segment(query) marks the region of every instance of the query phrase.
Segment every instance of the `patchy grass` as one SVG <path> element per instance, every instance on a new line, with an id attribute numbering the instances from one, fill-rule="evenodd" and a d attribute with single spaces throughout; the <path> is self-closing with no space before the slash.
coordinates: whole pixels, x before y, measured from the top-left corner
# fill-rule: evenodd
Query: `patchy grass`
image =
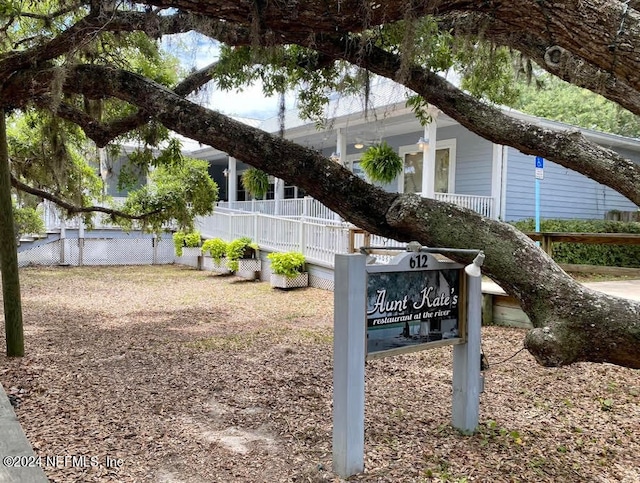
<path id="1" fill-rule="evenodd" d="M 82 455 L 123 459 L 121 468 L 57 466 L 44 468 L 53 482 L 340 482 L 331 471 L 332 391 L 332 293 L 311 288 L 289 291 L 272 290 L 268 285 L 176 266 L 136 267 L 30 268 L 21 270 L 27 356 L 12 360 L 0 355 L 0 381 L 8 393 L 18 398 L 17 415 L 38 455 Z M 483 346 L 491 368 L 486 373 L 478 432 L 466 437 L 451 429 L 451 347 L 371 361 L 366 364 L 365 472 L 349 480 L 367 482 L 640 482 L 638 427 L 640 423 L 640 384 L 637 371 L 604 364 L 577 364 L 567 368 L 543 369 L 524 351 L 508 359 L 522 347 L 523 330 L 496 327 L 483 328 Z"/>

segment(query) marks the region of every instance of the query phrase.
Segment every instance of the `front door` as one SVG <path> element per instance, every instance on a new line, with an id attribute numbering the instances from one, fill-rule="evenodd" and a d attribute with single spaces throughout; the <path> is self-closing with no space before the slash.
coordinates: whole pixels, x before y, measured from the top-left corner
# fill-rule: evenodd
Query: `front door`
<path id="1" fill-rule="evenodd" d="M 422 151 L 417 153 L 406 153 L 404 156 L 404 193 L 415 193 L 420 194 L 422 191 L 423 156 Z"/>

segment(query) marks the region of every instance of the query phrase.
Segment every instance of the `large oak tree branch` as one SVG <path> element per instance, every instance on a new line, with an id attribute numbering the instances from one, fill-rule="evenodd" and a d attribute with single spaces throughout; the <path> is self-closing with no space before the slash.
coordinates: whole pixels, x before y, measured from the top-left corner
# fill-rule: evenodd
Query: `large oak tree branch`
<path id="1" fill-rule="evenodd" d="M 416 240 L 428 246 L 472 247 L 484 250 L 487 256 L 485 262 L 486 273 L 499 282 L 507 292 L 521 300 L 523 308 L 537 328 L 527 338 L 527 347 L 543 365 L 561 365 L 581 361 L 610 362 L 640 369 L 640 303 L 603 295 L 585 288 L 574 281 L 528 238 L 507 224 L 483 218 L 476 213 L 448 204 L 409 195 L 389 193 L 374 187 L 314 151 L 240 123 L 182 98 L 169 90 L 145 78 L 123 71 L 87 67 L 78 69 L 69 89 L 113 95 L 155 114 L 159 120 L 169 128 L 191 138 L 214 147 L 300 187 L 353 223 L 369 231 L 401 241 Z"/>
<path id="2" fill-rule="evenodd" d="M 413 66 L 407 73 L 403 83 L 461 124 L 484 138 L 499 144 L 512 146 L 527 154 L 542 156 L 563 166 L 583 174 L 619 192 L 640 206 L 640 166 L 615 152 L 590 142 L 578 131 L 559 132 L 528 123 L 507 115 L 498 109 L 466 94 L 441 77 L 419 66 Z M 316 48 L 326 54 L 359 64 L 377 74 L 392 79 L 401 68 L 401 57 L 375 47 L 362 49 L 356 38 L 338 42 L 316 41 Z"/>
<path id="3" fill-rule="evenodd" d="M 528 124 L 505 115 L 500 111 L 465 94 L 438 76 L 415 65 L 404 83 L 420 94 L 428 101 L 472 131 L 493 142 L 513 146 L 528 154 L 541 155 L 566 167 L 579 172 L 617 190 L 635 203 L 640 205 L 640 166 L 616 154 L 587 141 L 577 132 L 560 135 L 556 132 Z M 337 41 L 335 36 L 313 39 L 313 47 L 335 58 L 361 64 L 377 74 L 393 78 L 401 67 L 401 60 L 399 56 L 374 47 L 363 48 L 357 39 L 343 37 L 343 41 Z M 78 121 L 90 126 L 87 132 L 101 145 L 113 134 L 121 133 L 148 117 L 144 112 L 136 119 L 121 120 L 112 130 L 76 116 Z M 158 24 L 147 21 L 139 15 L 126 15 L 115 24 L 129 28 L 141 28 L 152 23 L 154 30 Z M 166 21 L 172 28 L 183 29 L 195 22 L 193 16 L 177 17 Z M 229 26 L 225 33 L 235 32 L 238 43 L 247 43 L 247 32 Z M 14 91 L 13 99 L 28 99 L 29 95 L 21 95 Z M 193 78 L 208 79 L 202 70 Z M 28 82 L 21 87 L 29 87 Z M 169 28 L 165 24 L 164 31 Z"/>
<path id="4" fill-rule="evenodd" d="M 160 209 L 140 214 L 131 214 L 107 207 L 97 206 L 80 206 L 72 204 L 61 198 L 44 190 L 30 186 L 17 179 L 12 174 L 11 179 L 11 185 L 18 190 L 51 201 L 71 214 L 100 212 L 110 215 L 113 219 L 120 218 L 132 220 L 143 220 L 151 216 L 156 215 L 162 212 Z"/>
<path id="5" fill-rule="evenodd" d="M 633 113 L 640 115 L 640 93 L 626 84 L 609 72 L 595 66 L 586 60 L 556 45 L 550 44 L 548 40 L 524 31 L 514 30 L 508 25 L 504 24 L 490 15 L 477 13 L 450 14 L 438 19 L 439 27 L 443 30 L 452 32 L 453 36 L 476 36 L 489 39 L 494 44 L 508 47 L 518 51 L 550 73 L 568 82 L 601 95 L 616 103 Z"/>
<path id="6" fill-rule="evenodd" d="M 640 90 L 640 61 L 636 46 L 640 45 L 640 14 L 623 2 L 608 0 L 564 0 L 531 2 L 527 0 L 460 0 L 453 2 L 446 0 L 407 3 L 403 0 L 392 0 L 377 4 L 361 0 L 339 0 L 324 2 L 309 0 L 282 5 L 276 2 L 265 2 L 259 10 L 255 8 L 255 2 L 248 0 L 231 3 L 225 0 L 211 0 L 200 2 L 188 0 L 152 0 L 145 3 L 163 7 L 174 7 L 215 19 L 219 19 L 243 25 L 259 25 L 262 34 L 271 36 L 279 44 L 281 38 L 294 35 L 297 39 L 318 37 L 322 34 L 356 33 L 372 27 L 406 19 L 410 9 L 412 17 L 453 12 L 480 12 L 494 17 L 515 31 L 524 32 L 541 39 L 551 45 L 557 45 L 586 60 L 593 65 L 612 74 L 633 89 Z"/>
<path id="7" fill-rule="evenodd" d="M 136 112 L 125 117 L 107 122 L 101 122 L 85 112 L 67 103 L 54 100 L 50 96 L 45 95 L 30 99 L 42 108 L 49 109 L 54 106 L 56 114 L 65 119 L 74 123 L 82 128 L 89 138 L 93 140 L 98 147 L 103 147 L 116 138 L 139 127 L 150 120 L 151 116 L 145 111 L 140 109 Z M 174 88 L 174 92 L 182 97 L 186 97 L 199 89 L 212 79 L 212 73 L 216 63 L 214 63 L 190 74 Z"/>

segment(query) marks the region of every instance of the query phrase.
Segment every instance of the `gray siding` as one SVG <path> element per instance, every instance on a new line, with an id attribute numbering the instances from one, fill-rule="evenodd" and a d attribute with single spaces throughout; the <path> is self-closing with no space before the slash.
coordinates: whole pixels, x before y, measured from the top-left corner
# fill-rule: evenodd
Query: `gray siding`
<path id="1" fill-rule="evenodd" d="M 540 218 L 579 219 L 603 219 L 606 212 L 611 210 L 632 211 L 638 209 L 633 203 L 613 190 L 598 183 L 583 175 L 546 160 L 544 160 L 544 178 L 540 183 Z M 507 179 L 505 221 L 514 221 L 535 216 L 535 157 L 524 154 L 513 148 L 508 148 Z"/>
<path id="2" fill-rule="evenodd" d="M 456 160 L 455 187 L 451 192 L 458 194 L 464 194 L 482 196 L 491 196 L 492 158 L 492 144 L 461 126 L 452 126 L 444 128 L 437 129 L 437 140 L 447 140 L 454 139 L 456 143 Z M 385 138 L 389 145 L 396 149 L 400 147 L 417 143 L 418 138 L 423 135 L 423 131 L 416 131 L 411 133 Z M 395 181 L 382 187 L 388 191 L 396 192 L 399 184 Z M 328 156 L 334 151 L 326 148 L 322 153 Z M 348 148 L 348 154 L 359 152 L 364 152 L 364 150 L 359 151 Z"/>
<path id="3" fill-rule="evenodd" d="M 451 192 L 458 194 L 463 194 L 481 196 L 491 196 L 492 158 L 492 143 L 482 138 L 461 126 L 453 126 L 437 130 L 438 140 L 456 139 L 456 162 L 455 187 Z"/>

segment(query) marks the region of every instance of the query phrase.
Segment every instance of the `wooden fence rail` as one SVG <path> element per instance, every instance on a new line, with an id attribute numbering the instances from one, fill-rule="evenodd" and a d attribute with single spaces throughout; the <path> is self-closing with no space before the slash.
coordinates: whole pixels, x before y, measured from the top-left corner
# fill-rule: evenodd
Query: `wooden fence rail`
<path id="1" fill-rule="evenodd" d="M 622 245 L 640 245 L 640 234 L 628 233 L 585 233 L 563 232 L 534 232 L 525 234 L 535 241 L 539 241 L 542 249 L 550 256 L 553 256 L 553 243 L 559 243 L 607 244 Z M 628 268 L 590 265 L 562 264 L 561 267 L 567 271 L 576 272 L 587 272 L 605 274 L 634 275 L 640 276 L 640 269 L 636 268 Z"/>

